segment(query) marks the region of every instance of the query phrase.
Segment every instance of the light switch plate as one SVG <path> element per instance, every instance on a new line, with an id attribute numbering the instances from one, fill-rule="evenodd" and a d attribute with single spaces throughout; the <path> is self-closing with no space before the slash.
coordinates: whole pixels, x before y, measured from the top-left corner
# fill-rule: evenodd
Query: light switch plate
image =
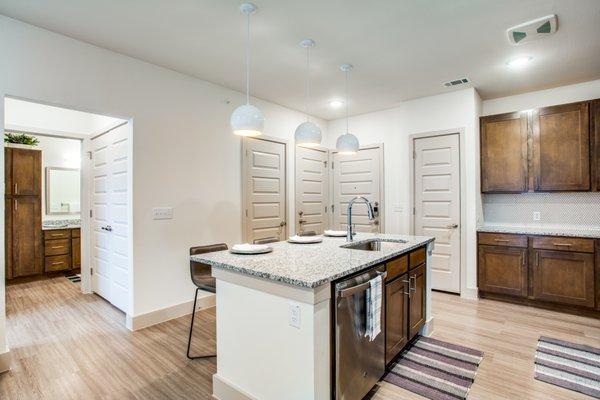
<path id="1" fill-rule="evenodd" d="M 300 328 L 301 321 L 301 317 L 300 306 L 298 303 L 290 302 L 289 305 L 289 325 L 296 328 Z"/>
<path id="2" fill-rule="evenodd" d="M 154 220 L 158 220 L 173 219 L 173 208 L 171 207 L 157 207 L 153 208 L 153 218 Z"/>
<path id="3" fill-rule="evenodd" d="M 533 220 L 536 221 L 540 221 L 541 217 L 541 213 L 538 211 L 534 211 L 533 214 Z"/>

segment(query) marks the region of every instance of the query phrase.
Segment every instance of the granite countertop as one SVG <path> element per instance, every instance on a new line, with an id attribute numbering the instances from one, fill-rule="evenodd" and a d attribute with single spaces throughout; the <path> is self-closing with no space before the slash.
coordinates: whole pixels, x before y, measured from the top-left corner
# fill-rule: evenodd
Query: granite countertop
<path id="1" fill-rule="evenodd" d="M 315 244 L 295 244 L 284 241 L 268 244 L 274 248 L 272 252 L 259 255 L 239 255 L 224 251 L 191 256 L 191 260 L 209 264 L 215 268 L 219 268 L 281 282 L 301 287 L 313 288 L 377 264 L 433 241 L 434 237 L 359 233 L 355 238 L 354 243 L 373 238 L 378 238 L 394 240 L 405 240 L 406 243 L 384 244 L 381 251 L 369 251 L 350 249 L 339 247 L 348 243 L 345 237 L 339 238 L 323 237 L 323 242 Z"/>
<path id="2" fill-rule="evenodd" d="M 78 229 L 82 227 L 80 225 L 76 225 L 50 226 L 44 226 L 43 224 L 42 229 L 43 231 L 50 230 L 72 229 Z"/>
<path id="3" fill-rule="evenodd" d="M 71 229 L 77 229 L 81 227 L 81 223 L 79 219 L 67 219 L 65 220 L 51 220 L 43 221 L 42 226 L 42 230 L 50 230 Z"/>
<path id="4" fill-rule="evenodd" d="M 566 226 L 562 227 L 558 226 L 540 226 L 524 225 L 502 224 L 484 224 L 477 228 L 477 232 L 504 233 L 509 233 L 529 235 L 565 236 L 574 237 L 600 238 L 600 228 L 579 226 Z"/>

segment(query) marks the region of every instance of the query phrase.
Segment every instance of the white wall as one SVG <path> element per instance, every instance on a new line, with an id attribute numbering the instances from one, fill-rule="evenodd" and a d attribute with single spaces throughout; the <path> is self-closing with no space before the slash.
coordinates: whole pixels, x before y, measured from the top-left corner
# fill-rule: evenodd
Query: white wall
<path id="1" fill-rule="evenodd" d="M 230 133 L 229 118 L 234 108 L 244 102 L 244 94 L 206 82 L 0 16 L 0 46 L 6 56 L 0 64 L 0 97 L 10 95 L 133 120 L 133 264 L 134 296 L 131 315 L 136 316 L 193 300 L 193 288 L 189 276 L 189 246 L 219 242 L 235 243 L 241 241 L 241 140 Z M 306 119 L 303 114 L 268 102 L 255 100 L 266 117 L 265 134 L 292 140 L 295 127 Z M 152 208 L 158 206 L 174 206 L 174 220 L 152 221 Z M 0 285 L 0 350 L 4 343 L 4 285 Z M 293 178 L 293 158 L 289 164 L 289 179 Z M 290 184 L 290 205 L 292 205 L 294 185 Z M 0 282 L 4 282 L 4 266 L 0 270 Z M 314 119 L 325 130 L 325 122 Z M 243 60 L 240 54 L 240 72 Z M 0 119 L 5 113 L 0 109 Z"/>
<path id="2" fill-rule="evenodd" d="M 356 135 L 361 144 L 384 143 L 386 228 L 387 233 L 408 233 L 410 217 L 409 190 L 410 181 L 409 167 L 412 157 L 409 153 L 409 135 L 414 134 L 458 128 L 464 129 L 465 147 L 463 154 L 466 158 L 466 208 L 467 212 L 466 259 L 467 272 L 466 281 L 468 289 L 474 289 L 476 285 L 476 242 L 475 231 L 478 217 L 481 213 L 479 181 L 479 126 L 478 121 L 480 105 L 480 98 L 473 88 L 404 102 L 395 108 L 366 114 L 350 118 L 349 131 Z M 345 130 L 345 120 L 341 119 L 328 122 L 327 130 L 329 147 L 334 147 L 336 138 Z"/>
<path id="3" fill-rule="evenodd" d="M 558 87 L 550 89 L 526 93 L 522 94 L 483 101 L 482 115 L 491 115 L 526 110 L 534 108 L 568 103 L 600 98 L 600 80 L 595 80 L 576 84 Z"/>
<path id="4" fill-rule="evenodd" d="M 42 150 L 42 220 L 51 220 L 74 219 L 80 218 L 79 213 L 68 215 L 48 215 L 46 209 L 46 167 L 77 168 L 81 169 L 81 140 L 41 136 L 34 135 L 39 141 L 38 148 Z"/>

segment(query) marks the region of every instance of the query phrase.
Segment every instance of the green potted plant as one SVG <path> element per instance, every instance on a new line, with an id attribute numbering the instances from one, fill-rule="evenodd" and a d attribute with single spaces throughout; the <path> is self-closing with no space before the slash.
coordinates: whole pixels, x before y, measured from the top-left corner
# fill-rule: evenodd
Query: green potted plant
<path id="1" fill-rule="evenodd" d="M 40 141 L 35 137 L 24 133 L 20 133 L 16 132 L 15 133 L 5 132 L 4 140 L 5 146 L 9 147 L 24 148 L 31 149 L 37 146 Z"/>

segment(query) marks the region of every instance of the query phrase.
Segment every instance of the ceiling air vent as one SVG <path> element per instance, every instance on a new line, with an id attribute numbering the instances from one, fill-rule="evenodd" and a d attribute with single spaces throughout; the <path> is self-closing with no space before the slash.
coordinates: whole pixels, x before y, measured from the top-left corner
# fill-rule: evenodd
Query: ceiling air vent
<path id="1" fill-rule="evenodd" d="M 553 14 L 517 25 L 508 29 L 507 34 L 509 42 L 514 45 L 518 45 L 545 37 L 556 32 L 557 28 L 557 16 Z"/>
<path id="2" fill-rule="evenodd" d="M 470 83 L 470 80 L 466 77 L 462 77 L 464 78 L 461 78 L 445 82 L 442 84 L 446 87 L 451 87 L 460 85 L 464 85 Z"/>

